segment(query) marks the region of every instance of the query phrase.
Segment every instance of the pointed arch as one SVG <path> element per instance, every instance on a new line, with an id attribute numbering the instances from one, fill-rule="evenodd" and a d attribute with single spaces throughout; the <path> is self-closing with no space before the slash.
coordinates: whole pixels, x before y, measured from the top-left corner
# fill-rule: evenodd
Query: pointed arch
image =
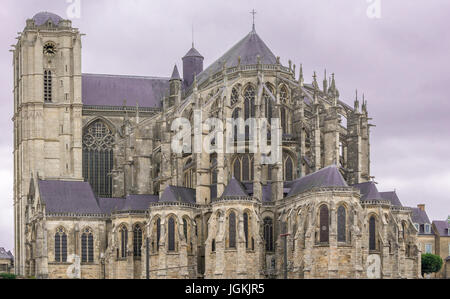
<path id="1" fill-rule="evenodd" d="M 236 224 L 237 226 L 236 219 L 236 213 L 233 211 L 231 211 L 228 217 L 229 230 L 228 232 L 229 234 L 228 239 L 228 247 L 233 249 L 236 248 L 236 237 L 237 231 Z"/>
<path id="2" fill-rule="evenodd" d="M 269 217 L 267 217 L 263 219 L 264 227 L 263 231 L 264 231 L 265 248 L 267 252 L 272 252 L 274 251 L 273 232 L 273 219 Z"/>
<path id="3" fill-rule="evenodd" d="M 329 210 L 327 205 L 322 205 L 320 208 L 319 213 L 320 227 L 320 234 L 319 239 L 320 237 L 320 243 L 328 243 L 329 241 Z"/>
<path id="4" fill-rule="evenodd" d="M 83 174 L 85 181 L 89 182 L 95 194 L 99 197 L 112 197 L 112 180 L 111 173 L 113 168 L 115 137 L 113 130 L 107 122 L 100 118 L 97 118 L 88 124 L 83 131 Z"/>
<path id="5" fill-rule="evenodd" d="M 134 225 L 133 234 L 133 256 L 136 258 L 138 258 L 142 256 L 142 250 L 143 230 L 141 224 L 136 224 Z"/>
<path id="6" fill-rule="evenodd" d="M 128 230 L 125 224 L 122 224 L 119 229 L 120 241 L 120 258 L 127 258 L 127 254 L 128 238 Z"/>
<path id="7" fill-rule="evenodd" d="M 337 222 L 338 238 L 338 242 L 346 242 L 347 240 L 347 234 L 346 232 L 347 230 L 346 225 L 347 227 L 346 221 L 347 217 L 347 213 L 346 209 L 344 205 L 340 205 L 337 211 Z"/>
<path id="8" fill-rule="evenodd" d="M 61 227 L 56 230 L 55 237 L 54 251 L 55 255 L 55 261 L 58 263 L 63 263 L 67 262 L 67 235 L 64 227 Z"/>
<path id="9" fill-rule="evenodd" d="M 81 262 L 84 263 L 93 263 L 94 261 L 94 239 L 93 232 L 91 228 L 86 228 L 82 230 L 81 239 Z"/>
<path id="10" fill-rule="evenodd" d="M 377 250 L 376 241 L 376 227 L 377 221 L 375 216 L 373 214 L 369 219 L 369 250 L 373 251 Z"/>
<path id="11" fill-rule="evenodd" d="M 175 228 L 175 226 L 176 224 L 174 216 L 170 216 L 168 222 L 168 251 L 176 251 Z"/>

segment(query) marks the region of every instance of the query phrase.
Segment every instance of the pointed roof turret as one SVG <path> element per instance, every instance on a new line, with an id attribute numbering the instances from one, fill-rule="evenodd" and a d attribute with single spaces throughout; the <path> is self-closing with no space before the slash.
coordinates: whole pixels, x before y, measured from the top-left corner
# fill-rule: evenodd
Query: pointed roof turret
<path id="1" fill-rule="evenodd" d="M 176 64 L 175 64 L 172 75 L 170 80 L 181 80 L 181 76 L 180 75 Z"/>
<path id="2" fill-rule="evenodd" d="M 258 65 L 258 55 L 261 64 L 268 64 L 273 65 L 277 64 L 277 58 L 270 49 L 254 30 L 253 30 L 236 44 L 221 57 L 218 59 L 204 71 L 200 75 L 199 73 L 197 80 L 200 85 L 210 74 L 214 74 L 222 70 L 223 64 L 226 63 L 229 68 L 238 66 L 240 61 L 240 66 L 253 65 Z"/>
<path id="3" fill-rule="evenodd" d="M 193 46 L 187 53 L 183 58 L 192 57 L 197 57 L 204 58 L 199 52 L 196 48 L 195 50 L 194 44 Z"/>

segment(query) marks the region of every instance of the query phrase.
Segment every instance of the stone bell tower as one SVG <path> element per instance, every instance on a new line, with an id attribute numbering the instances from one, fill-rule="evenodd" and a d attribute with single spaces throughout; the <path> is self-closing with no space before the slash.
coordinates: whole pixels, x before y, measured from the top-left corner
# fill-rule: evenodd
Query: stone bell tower
<path id="1" fill-rule="evenodd" d="M 26 244 L 24 244 L 25 224 L 25 210 L 31 177 L 42 179 L 82 180 L 82 116 L 81 71 L 81 35 L 78 30 L 72 27 L 71 21 L 63 19 L 57 15 L 42 11 L 27 21 L 25 29 L 18 37 L 18 41 L 13 50 L 14 82 L 14 191 L 15 221 L 15 242 L 16 270 L 18 274 L 23 274 L 26 266 Z"/>

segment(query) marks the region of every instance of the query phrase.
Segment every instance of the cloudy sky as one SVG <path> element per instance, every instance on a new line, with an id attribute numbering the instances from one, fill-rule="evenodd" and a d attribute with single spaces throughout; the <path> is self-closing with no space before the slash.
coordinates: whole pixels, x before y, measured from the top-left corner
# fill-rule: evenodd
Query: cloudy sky
<path id="1" fill-rule="evenodd" d="M 0 17 L 3 28 L 0 32 L 0 80 L 1 84 L 0 137 L 0 247 L 13 248 L 13 205 L 12 195 L 13 177 L 12 118 L 13 108 L 12 81 L 13 75 L 10 45 L 15 44 L 17 33 L 23 30 L 26 19 L 41 11 L 51 11 L 65 18 L 72 17 L 73 13 L 67 14 L 68 2 L 81 1 L 80 18 L 73 19 L 73 24 L 86 34 L 83 45 L 83 72 L 95 73 L 170 76 L 174 63 L 181 65 L 181 57 L 190 49 L 192 25 L 194 23 L 196 48 L 205 56 L 205 65 L 210 64 L 251 30 L 252 17 L 249 12 L 254 8 L 257 12 L 256 31 L 285 65 L 289 59 L 298 65 L 303 62 L 306 77 L 310 79 L 315 69 L 321 75 L 325 69 L 335 73 L 342 100 L 352 105 L 356 88 L 365 94 L 369 104 L 369 112 L 376 126 L 372 131 L 372 175 L 376 176 L 380 191 L 396 190 L 403 204 L 411 207 L 425 202 L 430 219 L 445 220 L 450 213 L 450 103 L 448 87 L 450 80 L 450 37 L 448 33 L 450 4 L 448 0 L 363 0 L 247 0 L 190 0 L 1 0 Z M 378 1 L 382 10 L 367 12 L 374 1 Z"/>

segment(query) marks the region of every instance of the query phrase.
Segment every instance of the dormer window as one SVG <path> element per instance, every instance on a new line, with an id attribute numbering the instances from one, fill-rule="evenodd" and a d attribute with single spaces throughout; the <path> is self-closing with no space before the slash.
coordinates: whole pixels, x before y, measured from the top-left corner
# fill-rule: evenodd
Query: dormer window
<path id="1" fill-rule="evenodd" d="M 414 225 L 417 231 L 419 231 L 420 227 L 419 224 L 415 223 L 414 224 Z"/>
<path id="2" fill-rule="evenodd" d="M 430 225 L 429 224 L 425 224 L 425 233 L 429 234 L 431 232 L 430 227 Z"/>

